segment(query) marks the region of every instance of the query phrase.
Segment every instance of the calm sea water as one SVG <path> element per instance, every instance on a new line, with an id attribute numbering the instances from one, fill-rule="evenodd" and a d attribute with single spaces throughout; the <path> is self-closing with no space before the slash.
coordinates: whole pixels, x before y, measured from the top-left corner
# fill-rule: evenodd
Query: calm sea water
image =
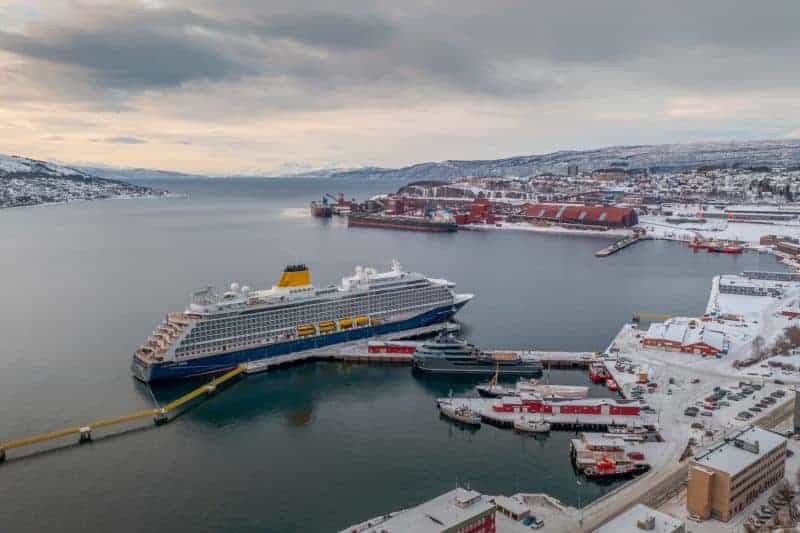
<path id="1" fill-rule="evenodd" d="M 705 307 L 712 274 L 781 267 L 770 256 L 695 254 L 676 244 L 647 241 L 601 261 L 592 255 L 607 242 L 595 238 L 554 236 L 520 232 L 465 232 L 443 235 L 346 228 L 342 220 L 317 220 L 307 216 L 307 202 L 326 191 L 361 197 L 397 189 L 399 182 L 231 179 L 158 182 L 171 190 L 188 193 L 188 199 L 108 201 L 0 211 L 0 325 L 0 441 L 153 405 L 149 392 L 129 376 L 130 355 L 167 311 L 183 309 L 190 289 L 236 281 L 258 287 L 272 285 L 285 263 L 308 262 L 316 284 L 334 283 L 358 264 L 384 267 L 395 257 L 408 268 L 451 280 L 476 297 L 459 316 L 469 339 L 485 347 L 601 350 L 634 311 L 700 313 Z M 578 503 L 575 480 L 566 452 L 570 433 L 556 432 L 545 438 L 531 438 L 487 426 L 471 433 L 440 419 L 433 402 L 438 395 L 469 393 L 475 381 L 413 377 L 408 368 L 321 363 L 301 366 L 244 380 L 170 424 L 22 460 L 11 460 L 0 467 L 0 513 L 3 531 L 173 531 L 327 531 L 435 496 L 461 482 L 486 492 L 546 491 L 570 504 Z M 584 372 L 560 371 L 552 374 L 553 382 L 585 383 Z M 615 485 L 583 484 L 583 502 L 595 498 Z M 173 398 L 189 385 L 156 387 L 155 394 L 161 401 Z M 592 387 L 593 395 L 607 394 L 604 388 Z"/>

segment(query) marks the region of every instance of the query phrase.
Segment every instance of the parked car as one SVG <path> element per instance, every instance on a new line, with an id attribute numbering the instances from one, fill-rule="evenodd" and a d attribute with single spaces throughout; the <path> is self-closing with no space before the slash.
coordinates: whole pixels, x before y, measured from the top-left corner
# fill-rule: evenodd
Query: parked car
<path id="1" fill-rule="evenodd" d="M 712 412 L 710 411 L 703 411 L 699 414 L 702 416 L 712 417 Z"/>

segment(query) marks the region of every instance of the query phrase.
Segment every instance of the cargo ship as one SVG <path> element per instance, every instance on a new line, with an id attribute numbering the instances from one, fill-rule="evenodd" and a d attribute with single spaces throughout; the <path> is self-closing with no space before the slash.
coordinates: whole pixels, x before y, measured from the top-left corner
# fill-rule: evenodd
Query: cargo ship
<path id="1" fill-rule="evenodd" d="M 304 265 L 289 265 L 272 289 L 256 290 L 234 283 L 223 294 L 210 287 L 194 292 L 187 308 L 182 312 L 169 313 L 145 343 L 134 351 L 132 366 L 133 375 L 144 382 L 180 378 L 225 371 L 243 363 L 271 358 L 295 352 L 421 327 L 448 320 L 473 298 L 473 294 L 456 294 L 453 282 L 404 271 L 395 260 L 390 270 L 383 273 L 371 268 L 356 267 L 354 274 L 343 278 L 340 285 L 317 288 L 311 284 L 309 269 Z"/>
<path id="2" fill-rule="evenodd" d="M 455 232 L 458 228 L 457 224 L 450 217 L 428 217 L 401 215 L 371 214 L 366 213 L 350 213 L 348 216 L 348 227 L 369 227 L 416 231 L 435 232 L 439 233 L 448 232 Z"/>
<path id="3" fill-rule="evenodd" d="M 432 341 L 424 343 L 417 348 L 413 356 L 413 368 L 422 372 L 439 373 L 488 375 L 494 374 L 533 375 L 542 375 L 542 366 L 540 362 L 523 360 L 518 354 L 500 354 L 484 352 L 473 345 L 449 335 L 442 334 Z"/>
<path id="4" fill-rule="evenodd" d="M 314 201 L 310 202 L 310 211 L 312 216 L 322 218 L 329 218 L 333 215 L 333 211 L 332 207 L 328 204 L 327 199 L 323 197 L 320 202 Z"/>

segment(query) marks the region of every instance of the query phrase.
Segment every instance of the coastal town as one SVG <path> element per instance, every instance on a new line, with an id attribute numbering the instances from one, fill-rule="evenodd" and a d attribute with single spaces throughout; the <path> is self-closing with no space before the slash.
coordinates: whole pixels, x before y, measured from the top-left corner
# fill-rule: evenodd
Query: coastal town
<path id="1" fill-rule="evenodd" d="M 351 532 L 416 531 L 667 531 L 756 531 L 795 527 L 800 517 L 798 490 L 800 413 L 794 389 L 800 385 L 800 263 L 800 204 L 793 203 L 800 186 L 800 171 L 785 169 L 712 169 L 661 175 L 610 170 L 582 174 L 572 167 L 565 176 L 538 176 L 530 178 L 465 178 L 447 182 L 414 182 L 394 193 L 359 203 L 335 197 L 311 204 L 313 216 L 348 216 L 359 221 L 348 226 L 423 231 L 488 231 L 523 230 L 567 236 L 598 236 L 615 240 L 597 255 L 602 258 L 646 238 L 679 241 L 696 252 L 728 254 L 769 253 L 786 266 L 786 271 L 747 271 L 710 278 L 707 308 L 701 316 L 633 315 L 603 352 L 555 355 L 515 352 L 517 358 L 549 365 L 565 364 L 586 367 L 590 381 L 604 383 L 619 399 L 558 396 L 560 385 L 547 385 L 550 397 L 520 379 L 516 386 L 480 385 L 476 394 L 437 400 L 442 414 L 454 424 L 485 425 L 538 435 L 565 430 L 578 432 L 568 452 L 583 484 L 602 477 L 629 479 L 622 486 L 584 507 L 572 507 L 545 493 L 487 494 L 462 486 L 420 505 L 373 518 L 342 530 Z"/>
<path id="2" fill-rule="evenodd" d="M 0 208 L 18 207 L 77 201 L 83 201 L 116 198 L 136 198 L 162 196 L 167 195 L 167 191 L 157 191 L 151 188 L 122 181 L 98 177 L 73 168 L 42 161 L 19 157 L 0 155 Z"/>

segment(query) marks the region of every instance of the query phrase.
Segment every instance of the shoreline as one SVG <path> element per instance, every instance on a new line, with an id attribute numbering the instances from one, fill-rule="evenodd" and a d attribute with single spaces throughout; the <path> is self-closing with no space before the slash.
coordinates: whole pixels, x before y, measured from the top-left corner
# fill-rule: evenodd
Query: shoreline
<path id="1" fill-rule="evenodd" d="M 133 200 L 146 199 L 150 200 L 167 199 L 187 199 L 190 195 L 165 191 L 165 194 L 131 195 L 123 195 L 100 198 L 72 199 L 43 202 L 31 204 L 8 206 L 0 206 L 0 213 L 6 211 L 49 207 L 72 204 L 81 204 L 95 202 L 117 200 Z"/>

